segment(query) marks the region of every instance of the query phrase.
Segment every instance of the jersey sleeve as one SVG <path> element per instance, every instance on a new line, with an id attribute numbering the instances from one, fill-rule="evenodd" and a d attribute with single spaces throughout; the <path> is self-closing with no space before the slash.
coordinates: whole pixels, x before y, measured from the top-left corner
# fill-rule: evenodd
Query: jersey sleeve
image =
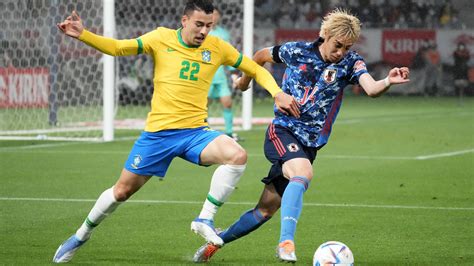
<path id="1" fill-rule="evenodd" d="M 153 44 L 155 44 L 161 40 L 162 32 L 164 28 L 160 27 L 141 36 L 136 39 L 138 46 L 138 54 L 146 53 L 147 54 L 152 54 L 153 52 Z"/>
<path id="2" fill-rule="evenodd" d="M 368 72 L 365 61 L 364 60 L 361 56 L 355 53 L 351 56 L 352 67 L 349 68 L 348 76 L 349 78 L 349 82 L 352 84 L 359 84 L 359 79 L 361 75 Z"/>
<path id="3" fill-rule="evenodd" d="M 273 47 L 271 52 L 273 59 L 276 63 L 285 63 L 287 66 L 296 65 L 298 57 L 301 55 L 301 49 L 297 47 L 297 42 L 288 42 L 280 46 L 275 46 Z"/>
<path id="4" fill-rule="evenodd" d="M 242 61 L 243 55 L 239 52 L 232 45 L 227 42 L 220 39 L 218 39 L 219 41 L 220 50 L 221 50 L 223 54 L 221 64 L 224 65 L 231 66 L 235 68 L 239 67 Z"/>
<path id="5" fill-rule="evenodd" d="M 108 55 L 117 56 L 136 55 L 138 50 L 139 46 L 136 40 L 132 39 L 122 40 L 118 40 L 98 35 L 84 29 L 80 36 L 79 35 L 79 40 L 96 49 Z"/>

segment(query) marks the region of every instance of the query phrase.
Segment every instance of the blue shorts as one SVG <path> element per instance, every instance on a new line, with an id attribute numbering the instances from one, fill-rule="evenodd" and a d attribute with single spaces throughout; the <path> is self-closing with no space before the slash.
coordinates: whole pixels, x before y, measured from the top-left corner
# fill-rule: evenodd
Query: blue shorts
<path id="1" fill-rule="evenodd" d="M 225 96 L 231 96 L 231 92 L 227 81 L 225 80 L 226 81 L 212 83 L 208 94 L 208 98 L 214 99 L 218 99 Z"/>
<path id="2" fill-rule="evenodd" d="M 289 129 L 278 125 L 270 124 L 267 130 L 264 145 L 264 152 L 266 157 L 272 164 L 268 176 L 262 179 L 262 183 L 269 184 L 273 183 L 279 195 L 282 196 L 285 189 L 289 182 L 289 180 L 284 177 L 282 167 L 283 163 L 295 158 L 307 158 L 312 164 L 316 157 L 318 148 L 304 146 L 304 145 L 299 142 Z"/>
<path id="3" fill-rule="evenodd" d="M 221 132 L 215 131 L 207 127 L 198 127 L 200 128 L 166 130 L 155 132 L 142 132 L 140 136 L 135 143 L 124 166 L 127 170 L 136 174 L 147 176 L 154 176 L 164 177 L 171 162 L 176 157 L 180 157 L 192 163 L 200 165 L 200 155 L 202 151 L 209 143 L 222 134 Z"/>

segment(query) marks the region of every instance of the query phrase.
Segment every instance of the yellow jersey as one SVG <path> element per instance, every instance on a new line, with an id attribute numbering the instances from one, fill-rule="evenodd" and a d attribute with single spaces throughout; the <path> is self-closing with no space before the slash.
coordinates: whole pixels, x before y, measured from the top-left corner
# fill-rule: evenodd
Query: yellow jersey
<path id="1" fill-rule="evenodd" d="M 160 27 L 136 39 L 126 40 L 117 40 L 103 37 L 84 30 L 78 38 L 84 42 L 105 53 L 112 55 L 129 55 L 145 53 L 153 57 L 154 63 L 154 89 L 151 104 L 151 110 L 148 114 L 145 128 L 146 132 L 153 132 L 170 129 L 194 128 L 203 126 L 207 126 L 207 95 L 214 75 L 220 65 L 228 65 L 238 68 L 253 77 L 273 95 L 281 91 L 271 75 L 263 68 L 237 51 L 233 46 L 217 37 L 208 35 L 203 43 L 199 46 L 188 46 L 181 37 L 181 29 L 176 30 Z"/>

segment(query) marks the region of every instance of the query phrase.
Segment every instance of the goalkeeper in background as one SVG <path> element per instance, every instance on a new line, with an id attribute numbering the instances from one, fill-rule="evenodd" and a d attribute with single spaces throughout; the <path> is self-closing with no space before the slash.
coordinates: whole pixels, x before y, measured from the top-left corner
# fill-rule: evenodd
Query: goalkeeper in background
<path id="1" fill-rule="evenodd" d="M 289 42 L 257 51 L 253 58 L 258 64 L 273 63 L 286 64 L 282 85 L 283 90 L 297 99 L 300 104 L 301 117 L 291 117 L 275 109 L 275 117 L 268 128 L 264 145 L 265 156 L 272 164 L 267 176 L 261 180 L 265 184 L 259 200 L 254 208 L 243 213 L 230 227 L 218 234 L 226 244 L 238 239 L 257 229 L 271 218 L 280 208 L 280 238 L 276 250 L 277 257 L 283 262 L 296 262 L 295 243 L 296 228 L 303 206 L 303 195 L 308 188 L 313 177 L 313 163 L 319 150 L 327 143 L 335 120 L 342 102 L 344 88 L 350 84 L 359 84 L 370 97 L 380 96 L 389 89 L 390 85 L 409 82 L 409 71 L 407 67 L 394 68 L 389 71 L 385 79 L 375 80 L 368 72 L 363 58 L 350 48 L 360 37 L 360 20 L 344 10 L 336 9 L 323 18 L 319 38 L 313 42 Z M 206 263 L 221 246 L 207 243 L 196 251 L 192 261 Z M 246 90 L 252 78 L 245 74 L 236 82 L 239 89 Z"/>
<path id="2" fill-rule="evenodd" d="M 241 140 L 236 133 L 233 132 L 233 118 L 234 116 L 232 108 L 232 92 L 229 87 L 228 80 L 224 67 L 220 66 L 215 74 L 208 94 L 209 102 L 214 99 L 218 99 L 222 105 L 223 109 L 223 114 L 225 129 L 225 133 L 232 138 L 237 141 Z M 214 21 L 213 27 L 209 34 L 220 38 L 225 41 L 230 43 L 230 33 L 223 27 L 219 24 L 221 16 L 221 12 L 215 7 L 213 14 Z M 235 69 L 229 67 L 228 69 L 231 71 L 235 71 Z"/>
<path id="3" fill-rule="evenodd" d="M 191 229 L 205 238 L 207 242 L 222 246 L 223 241 L 215 232 L 213 219 L 218 209 L 229 197 L 243 173 L 247 163 L 247 155 L 244 149 L 231 138 L 221 133 L 210 129 L 207 122 L 207 99 L 209 87 L 214 74 L 221 65 L 229 65 L 237 68 L 253 78 L 271 93 L 279 110 L 284 113 L 299 116 L 298 104 L 295 99 L 282 91 L 268 71 L 240 53 L 232 46 L 218 38 L 208 35 L 213 23 L 213 8 L 212 0 L 187 0 L 181 21 L 182 28 L 176 30 L 160 27 L 136 39 L 118 40 L 97 35 L 85 29 L 79 16 L 75 11 L 57 26 L 64 34 L 77 39 L 102 52 L 114 56 L 136 55 L 143 53 L 149 54 L 154 60 L 154 90 L 145 128 L 133 146 L 119 178 L 115 185 L 103 192 L 78 230 L 58 247 L 52 262 L 59 263 L 70 261 L 79 248 L 88 241 L 94 229 L 122 203 L 126 201 L 146 183 L 153 176 L 164 177 L 173 158 L 179 157 L 194 164 L 205 166 L 219 164 L 212 177 L 210 188 L 200 214 L 191 222 Z"/>

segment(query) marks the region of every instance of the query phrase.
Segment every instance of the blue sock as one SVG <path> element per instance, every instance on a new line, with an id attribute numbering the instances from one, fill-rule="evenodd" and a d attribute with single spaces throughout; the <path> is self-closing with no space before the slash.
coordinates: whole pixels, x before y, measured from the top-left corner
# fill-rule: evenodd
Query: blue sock
<path id="1" fill-rule="evenodd" d="M 303 202 L 303 194 L 306 190 L 309 184 L 309 180 L 307 178 L 300 176 L 294 176 L 290 181 L 284 192 L 282 197 L 281 212 L 281 224 L 280 243 L 286 240 L 290 240 L 294 241 L 294 237 L 297 223 L 301 213 Z"/>
<path id="2" fill-rule="evenodd" d="M 232 134 L 233 132 L 233 114 L 232 109 L 228 108 L 224 108 L 223 110 L 223 114 L 225 125 L 225 130 L 226 134 Z"/>
<path id="3" fill-rule="evenodd" d="M 218 235 L 223 239 L 224 243 L 228 243 L 242 237 L 255 230 L 271 218 L 272 217 L 264 217 L 256 208 L 246 211 L 237 221 L 224 231 Z"/>

